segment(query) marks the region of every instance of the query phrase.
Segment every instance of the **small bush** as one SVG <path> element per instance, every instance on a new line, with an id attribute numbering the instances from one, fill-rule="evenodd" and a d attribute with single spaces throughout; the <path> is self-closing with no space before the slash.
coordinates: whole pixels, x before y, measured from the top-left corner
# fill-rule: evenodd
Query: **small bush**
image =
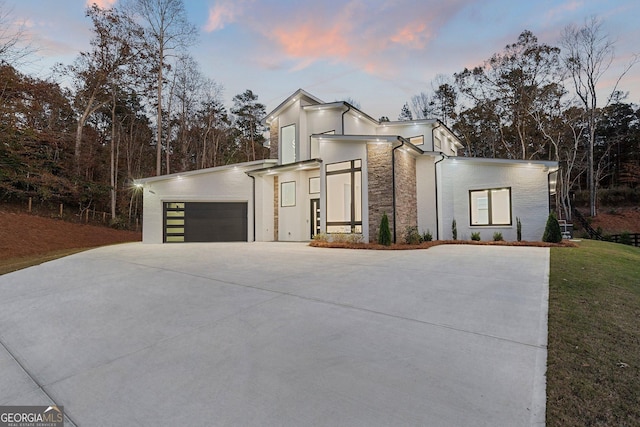
<path id="1" fill-rule="evenodd" d="M 453 219 L 452 224 L 452 228 L 451 226 L 452 232 L 452 238 L 453 240 L 457 240 L 457 224 L 455 219 Z"/>
<path id="2" fill-rule="evenodd" d="M 418 233 L 418 228 L 414 226 L 407 226 L 405 230 L 404 239 L 404 243 L 412 245 L 417 245 L 421 243 L 422 242 L 422 238 L 419 232 Z"/>
<path id="3" fill-rule="evenodd" d="M 548 217 L 545 228 L 542 240 L 545 242 L 558 243 L 562 241 L 562 236 L 560 226 L 558 222 L 557 218 L 554 212 L 551 212 Z"/>
<path id="4" fill-rule="evenodd" d="M 481 237 L 480 232 L 472 232 L 471 235 L 471 240 L 474 241 L 481 241 Z"/>
<path id="5" fill-rule="evenodd" d="M 629 232 L 625 231 L 623 232 L 622 232 L 620 236 L 619 243 L 632 246 L 632 240 Z"/>
<path id="6" fill-rule="evenodd" d="M 429 242 L 433 240 L 433 236 L 431 232 L 427 228 L 427 231 L 423 233 L 422 237 L 422 241 L 427 242 Z"/>
<path id="7" fill-rule="evenodd" d="M 385 246 L 390 246 L 392 242 L 391 232 L 390 230 L 389 221 L 386 213 L 384 212 L 381 220 L 378 239 L 378 243 Z"/>
<path id="8" fill-rule="evenodd" d="M 347 238 L 347 243 L 355 244 L 362 243 L 363 241 L 363 235 L 361 234 L 349 234 Z"/>
<path id="9" fill-rule="evenodd" d="M 519 217 L 516 217 L 517 238 L 517 240 L 519 243 L 522 239 L 522 225 L 520 220 Z"/>
<path id="10" fill-rule="evenodd" d="M 312 240 L 322 242 L 326 242 L 329 240 L 329 236 L 325 233 L 317 233 Z"/>
<path id="11" fill-rule="evenodd" d="M 494 232 L 493 235 L 493 240 L 496 241 L 504 241 L 503 236 L 501 232 Z"/>

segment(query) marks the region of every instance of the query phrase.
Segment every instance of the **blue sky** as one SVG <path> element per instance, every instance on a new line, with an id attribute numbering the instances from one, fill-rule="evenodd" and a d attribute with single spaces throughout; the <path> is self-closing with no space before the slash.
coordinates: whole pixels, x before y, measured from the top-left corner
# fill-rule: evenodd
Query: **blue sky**
<path id="1" fill-rule="evenodd" d="M 462 0 L 344 0 L 304 1 L 216 0 L 185 0 L 189 18 L 199 29 L 199 43 L 191 49 L 204 74 L 224 86 L 225 103 L 230 104 L 232 96 L 251 88 L 270 111 L 299 87 L 328 102 L 349 97 L 359 102 L 364 111 L 377 118 L 383 115 L 396 119 L 404 103 L 418 92 L 428 90 L 431 81 L 439 74 L 450 75 L 467 67 L 479 65 L 507 44 L 515 42 L 524 29 L 532 30 L 541 43 L 556 45 L 563 28 L 569 24 L 582 24 L 586 18 L 595 15 L 603 20 L 605 30 L 616 42 L 616 59 L 601 85 L 602 93 L 611 88 L 621 69 L 640 49 L 639 2 L 635 0 L 605 1 L 572 0 L 560 1 L 543 0 L 533 1 L 507 0 L 484 1 Z M 24 23 L 34 44 L 39 47 L 38 58 L 24 67 L 24 71 L 47 78 L 54 62 L 71 63 L 79 51 L 88 49 L 91 22 L 84 16 L 87 0 L 3 0 L 17 24 Z M 631 93 L 627 102 L 640 103 L 640 63 L 623 80 L 620 88 Z M 101 7 L 118 6 L 118 0 L 98 0 Z"/>

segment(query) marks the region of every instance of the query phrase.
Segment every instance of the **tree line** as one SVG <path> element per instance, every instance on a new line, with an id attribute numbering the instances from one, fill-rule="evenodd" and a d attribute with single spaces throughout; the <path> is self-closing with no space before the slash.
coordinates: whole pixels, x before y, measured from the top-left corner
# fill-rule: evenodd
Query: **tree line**
<path id="1" fill-rule="evenodd" d="M 532 160 L 557 160 L 561 167 L 558 176 L 556 209 L 563 218 L 571 219 L 574 193 L 587 190 L 591 216 L 596 216 L 597 188 L 623 186 L 636 187 L 640 181 L 640 107 L 624 102 L 626 95 L 619 87 L 624 76 L 638 62 L 638 56 L 633 57 L 618 76 L 614 87 L 604 100 L 599 99 L 598 85 L 605 78 L 614 59 L 614 43 L 603 30 L 601 21 L 592 16 L 581 26 L 566 26 L 557 46 L 540 43 L 531 31 L 524 30 L 515 41 L 476 67 L 455 73 L 451 76 L 439 75 L 431 84 L 431 88 L 415 95 L 403 107 L 397 119 L 439 118 L 462 139 L 464 156 Z"/>
<path id="2" fill-rule="evenodd" d="M 267 153 L 262 122 L 266 108 L 251 89 L 233 96 L 231 109 L 223 105 L 223 85 L 205 76 L 196 61 L 186 52 L 197 40 L 197 29 L 187 20 L 183 0 L 127 0 L 118 8 L 87 7 L 86 15 L 91 24 L 90 47 L 69 64 L 58 64 L 49 80 L 20 73 L 19 65 L 31 55 L 21 42 L 23 32 L 0 32 L 0 199 L 7 202 L 34 198 L 42 203 L 67 203 L 80 209 L 108 210 L 115 221 L 128 222 L 140 212 L 141 196 L 132 185 L 134 178 L 185 171 L 265 158 Z M 570 218 L 573 192 L 585 189 L 593 190 L 605 186 L 637 186 L 640 176 L 640 109 L 625 101 L 624 93 L 616 86 L 604 102 L 598 102 L 596 87 L 613 59 L 613 44 L 602 31 L 601 22 L 593 18 L 580 27 L 567 27 L 557 47 L 539 43 L 534 34 L 525 30 L 515 41 L 477 67 L 434 79 L 430 89 L 417 94 L 403 106 L 399 119 L 439 118 L 461 138 L 466 156 L 554 160 L 562 165 L 558 178 L 558 209 L 563 217 Z M 7 13 L 0 8 L 0 27 L 9 28 Z"/>
<path id="3" fill-rule="evenodd" d="M 130 223 L 140 209 L 141 197 L 132 184 L 135 178 L 172 173 L 260 159 L 268 157 L 261 120 L 266 113 L 256 94 L 249 89 L 233 97 L 230 110 L 223 103 L 223 86 L 205 75 L 187 50 L 196 40 L 196 28 L 187 20 L 183 0 L 129 0 L 121 8 L 101 8 L 94 4 L 85 10 L 93 31 L 89 49 L 79 54 L 72 64 L 56 64 L 52 78 L 45 80 L 22 73 L 17 68 L 32 53 L 19 43 L 24 32 L 0 33 L 0 198 L 4 201 L 17 201 L 32 198 L 43 203 L 63 203 L 75 206 L 81 211 L 95 209 L 108 211 L 116 224 Z M 9 13 L 0 9 L 0 26 L 8 28 Z"/>

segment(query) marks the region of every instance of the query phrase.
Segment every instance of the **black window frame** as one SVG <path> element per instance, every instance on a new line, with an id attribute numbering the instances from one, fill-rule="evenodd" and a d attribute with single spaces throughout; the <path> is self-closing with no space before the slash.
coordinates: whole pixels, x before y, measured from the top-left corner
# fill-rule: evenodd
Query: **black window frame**
<path id="1" fill-rule="evenodd" d="M 472 227 L 492 227 L 503 226 L 505 227 L 513 225 L 513 208 L 512 191 L 512 187 L 497 187 L 493 188 L 488 188 L 469 190 L 469 225 Z M 492 199 L 492 192 L 497 190 L 508 190 L 509 194 L 509 223 L 504 223 L 494 224 L 492 221 L 493 214 Z M 484 192 L 487 191 L 488 205 L 488 224 L 474 224 L 472 221 L 473 217 L 472 204 L 472 193 L 479 192 Z"/>
<path id="2" fill-rule="evenodd" d="M 350 226 L 351 232 L 353 234 L 362 232 L 356 231 L 356 226 L 360 226 L 360 230 L 362 230 L 362 211 L 360 220 L 356 222 L 355 215 L 356 210 L 355 195 L 355 176 L 356 172 L 360 172 L 361 206 L 362 204 L 362 159 L 355 159 L 331 163 L 326 165 L 325 170 L 325 193 L 327 192 L 328 188 L 327 177 L 333 175 L 350 174 L 350 190 L 351 192 L 350 221 L 327 221 L 326 224 L 327 229 L 332 226 Z M 350 167 L 348 168 L 330 171 L 326 171 L 327 167 L 332 165 L 349 162 Z M 329 202 L 329 198 L 327 194 L 324 195 L 328 204 Z M 356 166 L 356 162 L 360 161 L 360 166 Z M 337 234 L 335 233 L 327 233 L 330 234 Z"/>

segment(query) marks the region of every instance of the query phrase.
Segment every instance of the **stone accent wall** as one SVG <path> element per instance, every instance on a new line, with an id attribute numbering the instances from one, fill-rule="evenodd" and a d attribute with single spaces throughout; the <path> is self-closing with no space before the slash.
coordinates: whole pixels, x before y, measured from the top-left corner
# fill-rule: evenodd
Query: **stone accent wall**
<path id="1" fill-rule="evenodd" d="M 396 198 L 396 219 L 397 223 L 396 234 L 396 239 L 397 243 L 401 243 L 407 227 L 417 227 L 417 200 L 416 177 L 416 158 L 402 149 L 395 150 L 395 166 Z M 422 232 L 422 230 L 417 231 Z"/>
<path id="2" fill-rule="evenodd" d="M 270 159 L 278 159 L 279 151 L 278 152 L 279 142 L 279 118 L 275 118 L 270 125 Z"/>
<path id="3" fill-rule="evenodd" d="M 368 203 L 369 213 L 368 217 L 369 223 L 369 240 L 376 243 L 378 236 L 380 223 L 384 212 L 388 216 L 391 230 L 393 230 L 393 200 L 392 177 L 392 146 L 389 144 L 367 144 L 367 151 Z"/>
<path id="4" fill-rule="evenodd" d="M 278 225 L 279 223 L 279 189 L 278 176 L 274 176 L 274 186 L 273 184 L 274 192 L 274 241 L 279 241 L 278 237 L 279 229 Z"/>

